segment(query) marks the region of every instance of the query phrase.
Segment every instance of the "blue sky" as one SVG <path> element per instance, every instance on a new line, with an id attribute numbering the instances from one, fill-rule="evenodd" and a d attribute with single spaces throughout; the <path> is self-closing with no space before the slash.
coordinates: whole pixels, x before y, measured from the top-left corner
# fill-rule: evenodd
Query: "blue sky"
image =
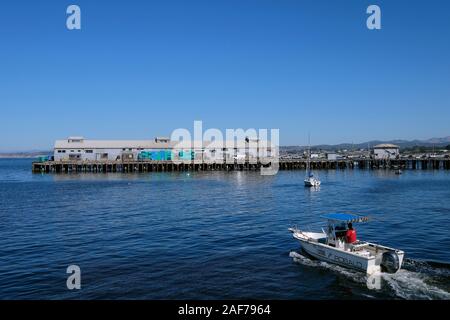
<path id="1" fill-rule="evenodd" d="M 450 135 L 450 1 L 357 1 L 244 0 L 180 1 L 28 1 L 2 1 L 0 9 L 0 150 L 50 149 L 55 139 L 76 135 L 99 139 L 143 139 L 170 134 L 174 128 L 192 128 L 194 120 L 202 120 L 205 128 L 279 128 L 281 145 L 305 144 L 310 131 L 313 144 L 325 143 L 358 142 L 374 139 L 421 139 Z M 82 12 L 82 31 L 66 30 L 66 7 L 71 4 L 80 5 Z M 382 12 L 382 29 L 374 31 L 366 29 L 366 8 L 371 4 L 380 5 Z"/>

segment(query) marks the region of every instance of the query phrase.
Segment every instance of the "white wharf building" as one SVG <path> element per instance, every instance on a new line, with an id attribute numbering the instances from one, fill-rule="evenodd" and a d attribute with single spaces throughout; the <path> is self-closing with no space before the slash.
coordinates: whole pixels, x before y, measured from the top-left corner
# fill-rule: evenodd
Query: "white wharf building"
<path id="1" fill-rule="evenodd" d="M 139 153 L 144 150 L 160 150 L 169 148 L 169 140 L 167 139 L 160 140 L 156 137 L 155 140 L 88 140 L 81 137 L 70 137 L 65 140 L 56 140 L 54 148 L 54 161 L 69 160 L 98 161 L 103 160 L 116 161 L 124 159 L 136 158 Z"/>
<path id="2" fill-rule="evenodd" d="M 186 141 L 184 142 L 172 141 L 168 138 L 162 137 L 158 137 L 152 140 L 91 140 L 80 137 L 70 137 L 64 140 L 56 140 L 54 147 L 54 161 L 137 161 L 143 153 L 151 153 L 166 152 L 171 154 L 169 160 L 194 160 L 204 162 L 220 163 L 237 160 L 237 162 L 254 161 L 262 160 L 261 157 L 268 158 L 272 157 L 272 150 L 268 143 L 257 140 L 249 141 L 248 139 L 240 141 L 228 142 L 220 142 L 210 141 L 196 142 Z M 184 156 L 189 153 L 189 157 Z"/>

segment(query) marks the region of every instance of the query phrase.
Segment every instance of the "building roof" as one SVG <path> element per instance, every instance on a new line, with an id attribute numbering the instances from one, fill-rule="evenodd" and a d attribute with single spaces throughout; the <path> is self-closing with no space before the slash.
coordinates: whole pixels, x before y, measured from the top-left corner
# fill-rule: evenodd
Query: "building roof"
<path id="1" fill-rule="evenodd" d="M 79 142 L 70 142 L 67 140 L 56 140 L 55 143 L 55 149 L 84 149 L 88 148 L 93 149 L 107 149 L 140 148 L 155 148 L 168 147 L 169 143 L 158 143 L 153 140 L 83 140 Z"/>
<path id="2" fill-rule="evenodd" d="M 208 147 L 212 148 L 223 147 L 233 147 L 233 141 L 228 141 L 224 142 L 223 145 L 213 141 L 174 141 L 164 142 L 152 140 L 82 140 L 70 141 L 75 139 L 70 138 L 63 140 L 56 140 L 54 147 L 56 149 L 131 149 L 149 149 L 172 148 L 180 148 L 185 149 L 189 148 Z M 234 142 L 234 148 L 245 148 L 247 144 L 243 141 Z M 260 141 L 258 146 L 263 147 L 264 145 L 262 141 Z M 253 147 L 252 142 L 248 146 Z M 270 145 L 268 145 L 268 149 L 270 149 Z"/>
<path id="3" fill-rule="evenodd" d="M 375 148 L 380 149 L 388 149 L 390 148 L 399 149 L 399 146 L 392 144 L 378 144 L 373 147 L 375 150 Z"/>
<path id="4" fill-rule="evenodd" d="M 369 220 L 370 219 L 366 216 L 359 216 L 354 214 L 340 213 L 330 213 L 320 216 L 323 218 L 327 219 L 327 220 L 343 222 L 365 222 Z"/>

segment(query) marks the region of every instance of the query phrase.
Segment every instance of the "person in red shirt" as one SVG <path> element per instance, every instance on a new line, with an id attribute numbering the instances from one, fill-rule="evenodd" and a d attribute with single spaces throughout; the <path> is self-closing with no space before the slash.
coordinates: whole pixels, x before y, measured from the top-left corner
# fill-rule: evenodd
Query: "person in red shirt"
<path id="1" fill-rule="evenodd" d="M 356 232 L 353 228 L 352 223 L 348 223 L 348 229 L 346 233 L 346 242 L 349 243 L 353 243 L 357 241 L 357 237 Z"/>

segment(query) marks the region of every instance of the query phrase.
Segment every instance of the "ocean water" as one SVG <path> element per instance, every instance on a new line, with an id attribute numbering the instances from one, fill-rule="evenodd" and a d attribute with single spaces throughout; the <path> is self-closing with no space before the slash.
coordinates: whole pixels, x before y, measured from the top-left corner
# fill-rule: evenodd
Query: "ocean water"
<path id="1" fill-rule="evenodd" d="M 387 171 L 351 170 L 319 171 L 322 185 L 319 190 L 303 188 L 303 171 L 284 171 L 275 176 L 262 176 L 254 172 L 227 172 L 181 173 L 48 175 L 31 174 L 31 160 L 4 160 L 0 161 L 0 299 L 224 299 L 243 298 L 266 299 L 450 299 L 450 171 L 406 171 L 399 176 Z M 373 216 L 371 223 L 356 225 L 359 238 L 402 249 L 407 253 L 404 269 L 394 275 L 385 275 L 372 279 L 361 273 L 310 259 L 299 254 L 299 245 L 287 229 L 294 225 L 319 231 L 322 221 L 318 216 L 328 212 L 353 212 Z M 73 263 L 81 268 L 81 289 L 71 291 L 66 288 L 66 268 Z"/>

